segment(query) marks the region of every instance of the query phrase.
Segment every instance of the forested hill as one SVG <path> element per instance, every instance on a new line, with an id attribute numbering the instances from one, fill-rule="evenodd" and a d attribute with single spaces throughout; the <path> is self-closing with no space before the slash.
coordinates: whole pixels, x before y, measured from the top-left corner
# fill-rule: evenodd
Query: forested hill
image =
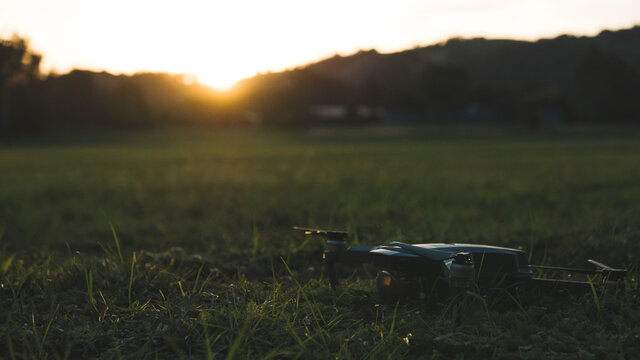
<path id="1" fill-rule="evenodd" d="M 482 38 L 468 39 L 455 38 L 439 44 L 388 54 L 381 54 L 373 50 L 359 52 L 351 56 L 337 56 L 283 73 L 265 74 L 246 80 L 238 86 L 248 98 L 263 100 L 257 106 L 266 111 L 277 109 L 277 114 L 293 104 L 303 107 L 316 104 L 357 104 L 425 113 L 448 113 L 467 109 L 470 104 L 482 108 L 490 119 L 499 120 L 522 118 L 522 109 L 544 107 L 557 109 L 565 122 L 611 122 L 622 123 L 639 122 L 640 109 L 637 104 L 640 93 L 640 26 L 629 29 L 614 31 L 604 31 L 594 37 L 577 37 L 565 35 L 533 42 Z"/>
<path id="2" fill-rule="evenodd" d="M 592 51 L 598 51 L 605 55 L 619 59 L 636 72 L 640 72 L 640 25 L 633 28 L 614 32 L 605 30 L 595 37 L 576 37 L 565 35 L 550 39 L 544 39 L 533 42 L 525 41 L 477 38 L 471 39 L 454 38 L 439 44 L 388 54 L 379 54 L 375 50 L 361 51 L 352 56 L 344 57 L 337 56 L 304 67 L 310 71 L 355 85 L 366 82 L 367 78 L 383 75 L 387 73 L 393 77 L 409 79 L 421 75 L 427 66 L 435 64 L 445 64 L 463 69 L 470 75 L 474 85 L 491 85 L 497 87 L 526 86 L 537 86 L 556 83 L 567 83 L 570 76 L 574 76 L 577 65 Z"/>

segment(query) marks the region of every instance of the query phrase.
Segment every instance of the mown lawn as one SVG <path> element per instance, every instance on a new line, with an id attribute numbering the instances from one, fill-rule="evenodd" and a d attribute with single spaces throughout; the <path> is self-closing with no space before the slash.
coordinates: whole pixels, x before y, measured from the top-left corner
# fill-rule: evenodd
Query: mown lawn
<path id="1" fill-rule="evenodd" d="M 386 132 L 349 130 L 343 131 L 289 132 L 238 131 L 92 135 L 63 140 L 44 140 L 0 146 L 0 357 L 11 358 L 386 358 L 635 358 L 640 351 L 640 292 L 636 282 L 640 244 L 640 140 L 632 137 L 431 136 L 428 129 Z M 440 241 L 483 243 L 522 248 L 532 253 L 532 262 L 583 267 L 587 257 L 631 270 L 625 295 L 617 298 L 513 299 L 506 296 L 469 295 L 462 303 L 409 302 L 397 304 L 380 304 L 373 287 L 374 269 L 368 268 L 344 272 L 344 287 L 331 291 L 322 272 L 322 240 L 306 238 L 289 230 L 297 225 L 349 230 L 353 244 L 380 244 L 395 240 L 415 243 Z"/>

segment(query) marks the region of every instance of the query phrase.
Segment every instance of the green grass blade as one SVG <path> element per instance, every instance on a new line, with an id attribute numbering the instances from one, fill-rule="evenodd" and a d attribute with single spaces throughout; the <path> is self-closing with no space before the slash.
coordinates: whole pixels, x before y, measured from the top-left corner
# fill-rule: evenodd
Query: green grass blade
<path id="1" fill-rule="evenodd" d="M 202 325 L 203 327 L 204 339 L 206 352 L 207 360 L 213 360 L 213 355 L 211 347 L 211 345 L 208 332 L 208 326 L 204 315 L 202 313 L 200 316 Z"/>
<path id="2" fill-rule="evenodd" d="M 132 302 L 131 297 L 132 299 L 132 287 L 134 279 L 134 268 L 136 261 L 136 255 L 134 250 L 132 257 L 129 283 L 128 288 L 128 298 L 129 306 L 131 306 Z"/>
<path id="3" fill-rule="evenodd" d="M 60 306 L 60 304 L 58 304 L 55 310 L 50 314 L 47 325 L 40 344 L 40 353 L 44 352 L 43 351 L 44 345 L 45 342 L 51 326 L 58 311 Z"/>
<path id="4" fill-rule="evenodd" d="M 10 268 L 12 263 L 15 256 L 15 255 L 16 254 L 12 255 L 7 259 L 3 261 L 0 265 L 0 274 L 2 275 L 6 274 L 9 269 Z"/>
<path id="5" fill-rule="evenodd" d="M 592 293 L 593 299 L 597 309 L 598 313 L 600 313 L 600 300 L 593 282 L 592 278 L 588 275 L 587 276 L 588 282 L 590 286 Z"/>
<path id="6" fill-rule="evenodd" d="M 7 346 L 8 353 L 11 360 L 15 360 L 15 354 L 12 341 L 10 336 L 10 332 L 7 332 L 6 334 Z"/>
<path id="7" fill-rule="evenodd" d="M 118 255 L 121 263 L 124 263 L 124 260 L 121 249 L 120 242 L 114 227 L 111 221 L 109 221 L 109 225 L 111 229 L 113 236 Z"/>
<path id="8" fill-rule="evenodd" d="M 234 358 L 235 354 L 240 346 L 244 340 L 245 336 L 245 333 L 249 330 L 250 321 L 247 317 L 244 322 L 242 327 L 238 333 L 238 334 L 234 340 L 225 359 L 230 360 Z"/>
<path id="9" fill-rule="evenodd" d="M 393 313 L 392 318 L 392 323 L 390 328 L 389 335 L 390 337 L 393 333 L 395 328 L 397 313 L 399 302 L 396 302 Z"/>
<path id="10" fill-rule="evenodd" d="M 202 271 L 205 264 L 203 263 L 200 267 L 197 273 L 197 275 L 193 285 L 191 293 L 194 294 L 196 291 L 199 279 Z"/>
<path id="11" fill-rule="evenodd" d="M 96 305 L 96 301 L 94 297 L 93 290 L 93 274 L 92 269 L 89 269 L 88 273 L 85 269 L 85 274 L 87 286 L 87 291 L 90 303 L 96 312 L 98 312 L 98 310 Z"/>

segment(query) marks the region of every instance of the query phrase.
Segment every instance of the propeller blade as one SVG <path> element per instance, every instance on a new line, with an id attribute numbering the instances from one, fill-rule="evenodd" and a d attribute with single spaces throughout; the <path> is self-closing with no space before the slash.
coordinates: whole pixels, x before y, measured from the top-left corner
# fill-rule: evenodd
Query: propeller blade
<path id="1" fill-rule="evenodd" d="M 343 241 L 349 236 L 348 232 L 342 231 L 334 231 L 317 229 L 313 229 L 301 227 L 293 227 L 294 230 L 302 231 L 308 235 L 313 235 L 324 236 L 330 240 Z"/>

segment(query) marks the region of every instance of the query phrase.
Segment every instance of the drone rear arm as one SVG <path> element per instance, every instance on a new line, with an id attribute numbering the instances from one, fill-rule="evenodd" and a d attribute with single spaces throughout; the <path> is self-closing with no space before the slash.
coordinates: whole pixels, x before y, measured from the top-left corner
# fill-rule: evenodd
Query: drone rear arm
<path id="1" fill-rule="evenodd" d="M 532 291 L 540 294 L 557 295 L 569 294 L 578 296 L 593 293 L 594 291 L 598 294 L 606 293 L 613 294 L 624 291 L 624 283 L 622 280 L 614 281 L 604 281 L 604 283 L 598 283 L 577 281 L 550 279 L 532 278 L 528 284 Z"/>
<path id="2" fill-rule="evenodd" d="M 533 289 L 543 293 L 554 294 L 558 294 L 567 293 L 577 295 L 581 295 L 591 293 L 595 291 L 602 292 L 615 293 L 619 291 L 624 291 L 624 281 L 627 271 L 624 269 L 616 269 L 591 259 L 587 261 L 601 269 L 585 269 L 547 266 L 529 265 L 529 268 L 535 269 L 550 270 L 555 272 L 580 273 L 590 275 L 598 275 L 601 280 L 599 283 L 581 281 L 550 279 L 532 278 L 530 284 Z"/>

